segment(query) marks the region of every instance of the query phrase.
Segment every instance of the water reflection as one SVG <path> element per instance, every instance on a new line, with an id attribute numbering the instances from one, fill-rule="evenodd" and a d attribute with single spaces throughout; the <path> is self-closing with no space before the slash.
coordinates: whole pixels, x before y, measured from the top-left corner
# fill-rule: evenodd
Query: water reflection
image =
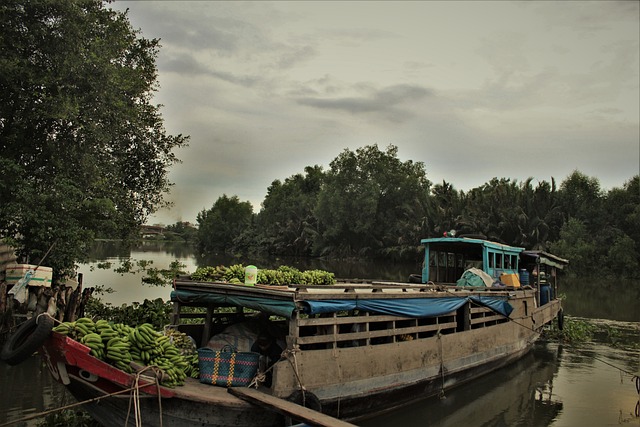
<path id="1" fill-rule="evenodd" d="M 0 391 L 0 423 L 8 422 L 22 419 L 45 410 L 61 407 L 61 400 L 66 393 L 65 389 L 54 381 L 48 370 L 41 362 L 40 357 L 32 357 L 17 366 L 10 366 L 0 361 L 0 384 L 2 384 L 2 391 Z M 37 426 L 39 419 L 12 424 L 16 426 Z"/>
<path id="2" fill-rule="evenodd" d="M 595 278 L 591 280 L 570 278 L 562 278 L 560 292 L 566 296 L 563 302 L 566 312 L 581 317 L 603 319 L 612 319 L 621 321 L 640 322 L 640 311 L 637 307 L 637 303 L 640 299 L 640 281 L 609 280 L 601 278 Z"/>
<path id="3" fill-rule="evenodd" d="M 566 408 L 570 408 L 553 425 L 554 427 L 577 426 L 636 425 L 640 425 L 640 419 L 634 413 L 638 398 L 634 382 L 634 374 L 640 370 L 640 353 L 636 350 L 609 347 L 598 343 L 592 343 L 587 346 L 579 348 L 567 348 L 562 361 L 562 370 L 554 380 L 554 394 L 560 397 Z"/>
<path id="4" fill-rule="evenodd" d="M 563 408 L 563 404 L 553 393 L 553 379 L 558 371 L 561 348 L 552 349 L 544 345 L 536 345 L 533 351 L 512 365 L 480 378 L 456 389 L 447 391 L 445 400 L 434 398 L 427 399 L 404 409 L 375 419 L 359 423 L 362 427 L 395 426 L 456 426 L 460 425 L 487 426 L 549 426 L 553 420 L 557 418 Z"/>

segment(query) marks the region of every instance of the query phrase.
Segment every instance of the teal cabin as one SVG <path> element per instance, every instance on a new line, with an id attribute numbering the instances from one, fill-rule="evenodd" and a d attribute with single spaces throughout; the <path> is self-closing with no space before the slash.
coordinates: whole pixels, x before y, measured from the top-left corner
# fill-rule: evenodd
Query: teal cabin
<path id="1" fill-rule="evenodd" d="M 518 274 L 520 253 L 525 249 L 480 239 L 461 237 L 422 238 L 421 242 L 425 247 L 424 259 L 422 271 L 422 283 L 455 283 L 467 269 L 476 268 L 485 272 L 494 279 L 499 279 L 502 274 Z"/>

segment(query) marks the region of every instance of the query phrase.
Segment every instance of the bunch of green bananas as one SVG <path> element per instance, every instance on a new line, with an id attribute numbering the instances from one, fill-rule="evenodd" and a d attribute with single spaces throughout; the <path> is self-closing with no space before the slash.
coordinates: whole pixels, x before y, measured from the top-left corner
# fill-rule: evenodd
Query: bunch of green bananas
<path id="1" fill-rule="evenodd" d="M 105 355 L 105 346 L 103 342 L 102 338 L 98 333 L 92 332 L 94 333 L 88 333 L 81 338 L 80 342 L 84 344 L 91 349 L 90 354 L 99 359 L 104 359 Z"/>
<path id="2" fill-rule="evenodd" d="M 73 322 L 64 322 L 60 324 L 53 328 L 53 330 L 61 334 L 66 335 L 75 340 L 80 341 L 87 334 L 96 332 L 95 325 L 92 319 L 86 317 L 82 317 Z"/>
<path id="3" fill-rule="evenodd" d="M 201 267 L 197 268 L 195 272 L 191 276 L 191 280 L 202 281 L 221 281 L 225 280 L 225 274 L 227 269 L 222 265 L 214 266 Z"/>
<path id="4" fill-rule="evenodd" d="M 195 342 L 189 335 L 174 328 L 167 328 L 164 333 L 165 335 L 169 337 L 173 345 L 180 350 L 181 354 L 186 355 L 192 354 L 196 352 L 196 346 Z"/>
<path id="5" fill-rule="evenodd" d="M 91 355 L 108 363 L 125 372 L 133 373 L 132 362 L 138 365 L 156 367 L 161 370 L 160 380 L 163 385 L 172 387 L 183 384 L 187 376 L 186 371 L 192 376 L 193 367 L 192 354 L 183 356 L 180 350 L 172 342 L 170 337 L 154 330 L 152 325 L 147 323 L 134 327 L 122 324 L 113 324 L 104 320 L 99 320 L 94 323 L 91 319 L 84 318 L 71 322 L 63 322 L 52 329 L 57 332 L 75 339 L 89 347 Z"/>
<path id="6" fill-rule="evenodd" d="M 189 377 L 197 379 L 199 378 L 199 364 L 198 355 L 195 342 L 193 340 L 190 336 L 174 328 L 167 328 L 164 333 L 169 337 L 174 346 L 179 349 L 181 353 L 188 365 L 184 370 L 185 374 Z"/>
<path id="7" fill-rule="evenodd" d="M 307 270 L 302 273 L 301 284 L 310 285 L 331 285 L 335 283 L 335 278 L 334 274 L 321 270 Z"/>
<path id="8" fill-rule="evenodd" d="M 130 349 L 131 356 L 134 362 L 144 365 L 157 367 L 161 369 L 164 375 L 162 376 L 161 383 L 168 386 L 182 385 L 186 377 L 185 370 L 189 364 L 182 355 L 180 351 L 171 341 L 170 337 L 154 330 L 152 325 L 145 323 L 133 329 L 129 335 Z"/>
<path id="9" fill-rule="evenodd" d="M 184 371 L 186 375 L 192 378 L 197 379 L 199 378 L 199 361 L 198 352 L 183 356 L 188 364 Z"/>
<path id="10" fill-rule="evenodd" d="M 224 279 L 229 282 L 233 280 L 239 282 L 239 283 L 244 282 L 245 274 L 245 267 L 241 264 L 236 264 L 227 268 L 224 275 Z"/>
<path id="11" fill-rule="evenodd" d="M 134 372 L 131 366 L 132 357 L 130 351 L 130 344 L 126 337 L 117 335 L 109 339 L 106 345 L 106 357 L 104 360 L 121 370 L 130 373 Z"/>

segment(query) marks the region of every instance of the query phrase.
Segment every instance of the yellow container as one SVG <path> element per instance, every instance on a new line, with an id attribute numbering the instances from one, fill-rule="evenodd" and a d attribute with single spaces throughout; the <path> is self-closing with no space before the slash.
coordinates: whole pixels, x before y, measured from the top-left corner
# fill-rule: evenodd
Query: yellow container
<path id="1" fill-rule="evenodd" d="M 512 287 L 516 287 L 516 288 L 521 286 L 518 275 L 514 273 L 511 274 L 503 273 L 500 276 L 500 281 L 506 285 Z"/>

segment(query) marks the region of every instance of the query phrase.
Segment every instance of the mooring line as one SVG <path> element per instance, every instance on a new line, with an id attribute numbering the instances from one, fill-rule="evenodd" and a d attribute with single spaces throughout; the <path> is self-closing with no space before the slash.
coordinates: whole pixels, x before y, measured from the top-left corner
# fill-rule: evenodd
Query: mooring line
<path id="1" fill-rule="evenodd" d="M 132 388 L 125 389 L 112 393 L 87 400 L 68 405 L 58 408 L 34 414 L 24 418 L 8 422 L 9 423 L 0 424 L 0 427 L 4 427 L 41 417 L 64 410 L 103 399 L 109 397 L 133 391 L 137 387 L 130 387 Z"/>
<path id="2" fill-rule="evenodd" d="M 601 362 L 630 376 L 635 377 L 635 374 L 623 368 L 621 368 L 605 360 L 601 359 L 597 355 L 590 354 L 586 351 L 580 349 L 573 345 L 569 344 L 564 344 L 568 347 L 577 352 L 582 354 L 582 355 L 591 357 Z M 528 326 L 522 324 L 510 318 L 507 318 L 511 321 L 522 327 L 530 330 L 537 333 L 539 332 Z"/>

